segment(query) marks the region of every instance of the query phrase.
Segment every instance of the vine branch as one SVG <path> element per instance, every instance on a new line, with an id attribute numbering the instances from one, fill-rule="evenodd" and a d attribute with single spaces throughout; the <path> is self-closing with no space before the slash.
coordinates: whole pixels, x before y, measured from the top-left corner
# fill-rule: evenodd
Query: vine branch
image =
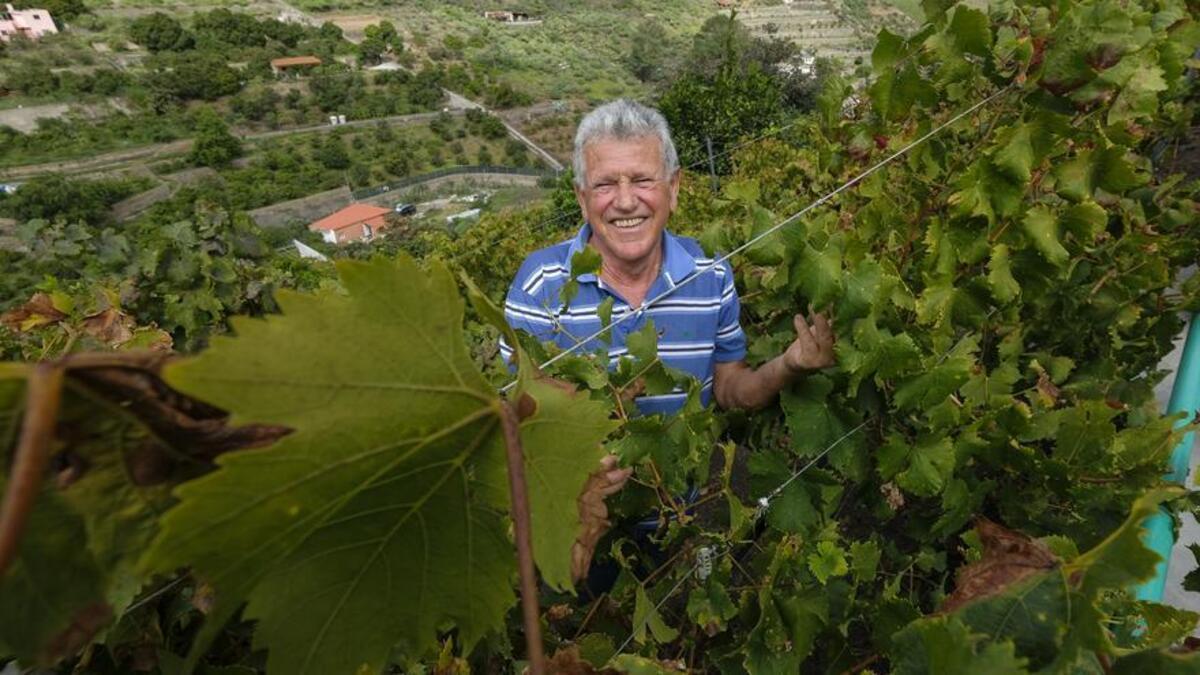
<path id="1" fill-rule="evenodd" d="M 25 414 L 12 465 L 11 480 L 0 506 L 0 577 L 4 576 L 17 554 L 21 538 L 41 486 L 41 480 L 50 458 L 49 451 L 62 398 L 64 371 L 63 366 L 53 363 L 41 363 L 34 367 L 27 381 Z"/>
<path id="2" fill-rule="evenodd" d="M 506 449 L 508 473 L 512 507 L 511 512 L 514 526 L 520 582 L 520 590 L 527 655 L 530 675 L 545 675 L 545 657 L 542 643 L 531 533 L 531 522 L 522 446 L 519 433 L 519 420 L 516 412 L 507 401 L 501 401 L 501 418 Z"/>

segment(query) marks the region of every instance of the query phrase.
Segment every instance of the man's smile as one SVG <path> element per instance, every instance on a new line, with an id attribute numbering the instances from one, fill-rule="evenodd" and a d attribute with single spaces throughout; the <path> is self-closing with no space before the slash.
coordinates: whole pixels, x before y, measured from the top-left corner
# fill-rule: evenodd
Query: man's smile
<path id="1" fill-rule="evenodd" d="M 632 229 L 646 221 L 647 217 L 643 216 L 638 217 L 615 219 L 609 221 L 610 224 L 618 229 Z"/>

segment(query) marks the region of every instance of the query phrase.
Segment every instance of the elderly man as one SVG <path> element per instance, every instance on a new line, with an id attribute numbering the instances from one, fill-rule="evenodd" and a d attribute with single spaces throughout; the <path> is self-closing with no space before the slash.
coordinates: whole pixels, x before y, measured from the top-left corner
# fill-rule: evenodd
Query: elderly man
<path id="1" fill-rule="evenodd" d="M 665 227 L 677 204 L 680 174 L 677 154 L 665 119 L 655 110 L 623 98 L 598 107 L 581 121 L 574 140 L 575 193 L 585 222 L 575 238 L 531 254 L 521 267 L 506 297 L 505 314 L 511 326 L 566 348 L 600 329 L 599 306 L 611 297 L 613 321 L 633 311 L 634 316 L 613 328 L 608 352 L 614 360 L 625 353 L 625 338 L 652 319 L 659 333 L 658 354 L 665 364 L 695 377 L 703 384 L 702 397 L 706 404 L 713 395 L 722 408 L 758 408 L 770 403 L 787 384 L 806 372 L 834 364 L 832 331 L 824 315 L 795 316 L 796 339 L 781 355 L 754 370 L 745 361 L 745 338 L 739 323 L 739 302 L 730 265 L 714 266 L 695 241 L 673 235 Z M 604 497 L 621 489 L 632 469 L 618 469 L 614 457 L 607 457 L 579 497 L 583 532 L 573 551 L 577 579 L 586 569 L 596 543 L 608 526 Z M 563 306 L 559 291 L 569 279 L 572 255 L 590 245 L 602 258 L 599 275 L 580 275 L 580 290 L 568 308 Z M 639 397 L 636 402 L 642 413 L 674 413 L 684 404 L 686 393 Z M 643 303 L 670 291 L 666 297 L 649 307 Z M 708 269 L 683 285 L 679 284 L 695 271 Z M 507 345 L 501 346 L 506 359 L 512 354 Z M 598 345 L 588 344 L 582 348 L 590 352 Z"/>

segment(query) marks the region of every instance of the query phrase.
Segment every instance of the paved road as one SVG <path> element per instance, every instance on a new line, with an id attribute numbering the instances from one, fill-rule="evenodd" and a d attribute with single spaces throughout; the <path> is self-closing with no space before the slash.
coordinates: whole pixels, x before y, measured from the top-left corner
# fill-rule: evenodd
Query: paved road
<path id="1" fill-rule="evenodd" d="M 443 89 L 448 97 L 450 107 L 456 110 L 477 109 L 491 112 L 499 118 L 510 135 L 525 145 L 546 164 L 558 172 L 564 170 L 564 166 L 550 153 L 538 145 L 505 120 L 503 116 L 489 110 L 484 106 L 450 90 Z M 544 112 L 552 111 L 554 108 L 546 108 L 544 103 L 542 107 Z"/>

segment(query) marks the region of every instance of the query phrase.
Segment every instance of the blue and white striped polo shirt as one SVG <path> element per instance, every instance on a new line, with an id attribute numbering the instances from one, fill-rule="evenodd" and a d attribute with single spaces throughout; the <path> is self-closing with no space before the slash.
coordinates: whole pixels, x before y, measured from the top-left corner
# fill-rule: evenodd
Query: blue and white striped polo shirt
<path id="1" fill-rule="evenodd" d="M 714 267 L 677 289 L 677 283 L 713 262 L 694 240 L 663 231 L 663 265 L 645 298 L 650 299 L 670 289 L 676 290 L 649 308 L 635 311 L 635 316 L 612 328 L 608 352 L 611 367 L 626 353 L 626 336 L 642 329 L 651 318 L 658 333 L 658 353 L 665 365 L 690 374 L 703 383 L 702 400 L 706 406 L 711 398 L 714 363 L 742 360 L 746 353 L 746 341 L 739 322 L 740 307 L 731 269 L 727 263 Z M 608 298 L 613 297 L 612 322 L 631 312 L 629 304 L 594 274 L 579 275 L 580 290 L 567 308 L 563 306 L 559 290 L 569 281 L 571 257 L 585 247 L 591 236 L 591 227 L 586 223 L 575 238 L 538 251 L 526 258 L 510 288 L 505 303 L 505 318 L 514 329 L 526 331 L 541 340 L 566 348 L 601 329 L 598 307 Z M 642 414 L 673 413 L 682 407 L 687 395 L 681 391 L 672 394 L 639 397 L 636 402 Z M 581 347 L 581 353 L 591 353 L 605 346 L 597 339 Z M 502 342 L 501 352 L 506 361 L 511 358 L 511 348 Z"/>

